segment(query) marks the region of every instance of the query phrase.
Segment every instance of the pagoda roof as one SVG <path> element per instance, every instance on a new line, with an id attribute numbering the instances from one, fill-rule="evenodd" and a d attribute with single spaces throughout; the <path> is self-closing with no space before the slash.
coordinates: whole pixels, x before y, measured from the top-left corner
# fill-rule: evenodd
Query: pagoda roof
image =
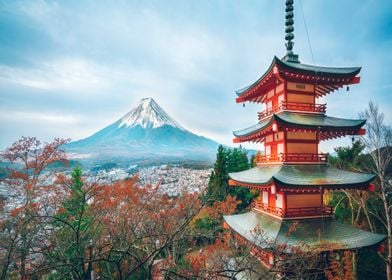
<path id="1" fill-rule="evenodd" d="M 251 141 L 255 138 L 259 138 L 262 133 L 269 128 L 272 128 L 272 124 L 275 120 L 278 125 L 292 128 L 318 130 L 322 133 L 321 138 L 324 139 L 332 138 L 336 136 L 343 136 L 340 134 L 346 134 L 356 135 L 359 131 L 361 127 L 365 124 L 366 120 L 354 119 L 356 120 L 332 117 L 322 114 L 310 114 L 296 113 L 285 111 L 271 115 L 269 118 L 262 120 L 255 125 L 241 130 L 233 131 L 233 136 L 240 138 L 239 142 L 246 141 Z M 328 131 L 340 131 L 342 133 L 329 136 Z M 343 133 L 342 131 L 346 131 L 348 133 Z"/>
<path id="2" fill-rule="evenodd" d="M 361 69 L 361 67 L 328 67 L 311 65 L 293 62 L 278 59 L 275 55 L 273 62 L 285 68 L 286 69 L 296 71 L 302 71 L 306 72 L 310 74 L 314 74 L 317 73 L 317 75 L 355 75 L 359 73 Z"/>
<path id="3" fill-rule="evenodd" d="M 246 239 L 253 244 L 262 249 L 273 249 L 282 244 L 287 245 L 286 250 L 290 253 L 290 247 L 306 245 L 305 250 L 319 249 L 323 251 L 353 249 L 367 247 L 376 245 L 384 240 L 387 236 L 380 234 L 376 234 L 355 228 L 349 225 L 341 223 L 332 218 L 282 220 L 269 216 L 265 214 L 251 211 L 243 214 L 224 216 L 224 220 L 232 230 Z"/>
<path id="4" fill-rule="evenodd" d="M 359 82 L 359 80 L 353 79 L 361 71 L 361 67 L 327 67 L 304 64 L 297 62 L 291 62 L 279 59 L 278 57 L 274 56 L 273 60 L 265 73 L 253 83 L 243 88 L 236 91 L 238 97 L 237 102 L 251 101 L 255 102 L 259 102 L 258 98 L 251 93 L 251 91 L 257 91 L 260 86 L 264 86 L 276 83 L 276 79 L 294 80 L 297 81 L 302 79 L 302 82 L 306 82 L 315 84 L 319 87 L 316 90 L 318 96 L 322 96 L 343 86 L 346 85 Z M 270 80 L 275 77 L 272 82 Z"/>
<path id="5" fill-rule="evenodd" d="M 334 168 L 326 165 L 314 164 L 307 164 L 305 165 L 291 165 L 269 166 L 258 166 L 241 172 L 229 173 L 229 177 L 234 180 L 236 184 L 240 185 L 266 186 L 272 183 L 276 183 L 281 186 L 286 186 L 290 188 L 312 188 L 322 186 L 328 188 L 346 188 L 360 186 L 367 186 L 376 176 L 372 174 L 360 173 L 352 172 Z"/>

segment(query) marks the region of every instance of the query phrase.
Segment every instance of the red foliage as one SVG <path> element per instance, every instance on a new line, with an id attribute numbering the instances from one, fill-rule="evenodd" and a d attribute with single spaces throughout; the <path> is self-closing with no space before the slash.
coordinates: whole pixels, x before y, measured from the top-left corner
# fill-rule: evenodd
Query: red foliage
<path id="1" fill-rule="evenodd" d="M 51 164 L 59 161 L 64 162 L 67 158 L 62 146 L 70 140 L 56 138 L 52 143 L 43 143 L 34 137 L 22 137 L 3 152 L 1 155 L 2 160 L 15 164 L 8 169 L 8 177 L 4 179 L 5 183 L 14 188 L 23 196 L 24 206 L 11 212 L 14 215 L 19 214 L 24 211 L 36 211 L 42 206 L 38 204 L 39 199 L 48 193 L 48 188 L 53 187 L 52 183 L 49 179 L 52 174 L 47 171 L 47 167 Z"/>

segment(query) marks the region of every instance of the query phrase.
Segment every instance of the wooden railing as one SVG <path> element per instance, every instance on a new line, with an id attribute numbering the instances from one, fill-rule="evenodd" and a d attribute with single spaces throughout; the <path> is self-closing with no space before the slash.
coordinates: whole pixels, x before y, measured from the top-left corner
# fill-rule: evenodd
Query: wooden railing
<path id="1" fill-rule="evenodd" d="M 270 163 L 289 162 L 299 162 L 320 163 L 326 163 L 328 160 L 328 154 L 320 153 L 321 154 L 305 153 L 285 153 L 287 154 L 280 153 L 282 154 L 264 155 L 256 155 L 256 163 L 261 165 Z"/>
<path id="2" fill-rule="evenodd" d="M 256 163 L 261 163 L 261 164 L 265 163 L 269 163 L 282 162 L 283 158 L 283 154 L 265 155 L 261 155 L 257 154 L 256 157 Z"/>
<path id="3" fill-rule="evenodd" d="M 271 115 L 272 114 L 281 110 L 285 110 L 302 111 L 306 112 L 325 113 L 326 111 L 326 104 L 317 104 L 309 103 L 293 102 L 281 101 L 279 105 L 275 106 L 274 106 L 263 111 L 258 113 L 258 116 L 259 120 Z"/>
<path id="4" fill-rule="evenodd" d="M 273 207 L 269 205 L 262 202 L 256 200 L 253 205 L 256 209 L 264 211 L 280 217 L 283 217 L 284 215 L 284 210 L 281 208 L 277 207 Z"/>
<path id="5" fill-rule="evenodd" d="M 292 102 L 282 101 L 281 103 L 282 109 L 287 110 L 305 111 L 321 113 L 325 113 L 326 111 L 326 104 L 318 104 L 308 103 Z"/>
<path id="6" fill-rule="evenodd" d="M 317 216 L 321 215 L 325 216 L 329 216 L 333 214 L 333 209 L 330 207 L 326 206 L 320 207 L 322 206 L 318 207 L 307 207 L 295 208 L 291 208 L 285 209 L 285 217 L 298 217 L 313 216 Z"/>
<path id="7" fill-rule="evenodd" d="M 253 205 L 255 209 L 264 211 L 271 214 L 281 217 L 288 218 L 299 217 L 324 216 L 329 216 L 333 215 L 333 210 L 332 208 L 327 206 L 313 207 L 309 207 L 289 208 L 285 209 L 277 207 L 273 207 L 259 201 L 254 201 Z"/>
<path id="8" fill-rule="evenodd" d="M 305 153 L 288 153 L 286 154 L 282 154 L 283 161 L 288 162 L 315 162 L 326 163 L 328 160 L 328 154 L 320 153 L 321 154 Z"/>

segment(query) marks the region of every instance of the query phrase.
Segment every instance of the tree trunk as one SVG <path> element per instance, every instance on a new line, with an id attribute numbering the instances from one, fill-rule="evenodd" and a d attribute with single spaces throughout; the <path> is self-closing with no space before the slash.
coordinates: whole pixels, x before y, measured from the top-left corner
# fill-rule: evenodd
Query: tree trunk
<path id="1" fill-rule="evenodd" d="M 392 223 L 391 218 L 392 220 L 391 214 L 388 208 L 388 199 L 387 186 L 384 185 L 386 184 L 382 182 L 381 184 L 382 192 L 382 198 L 384 206 L 385 214 L 386 214 L 387 234 L 387 244 L 388 254 L 386 258 L 386 272 L 387 280 L 392 280 L 392 267 L 391 269 L 392 263 Z"/>
<path id="2" fill-rule="evenodd" d="M 357 253 L 358 252 L 354 251 L 352 253 L 352 265 L 353 279 L 357 279 Z"/>

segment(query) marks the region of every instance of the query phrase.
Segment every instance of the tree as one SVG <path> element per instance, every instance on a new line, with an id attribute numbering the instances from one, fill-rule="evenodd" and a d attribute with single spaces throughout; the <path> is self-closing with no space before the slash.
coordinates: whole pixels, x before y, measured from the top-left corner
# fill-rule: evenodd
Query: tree
<path id="1" fill-rule="evenodd" d="M 52 211 L 54 206 L 50 203 L 56 195 L 51 179 L 54 175 L 52 171 L 47 168 L 52 164 L 61 161 L 66 161 L 66 156 L 61 147 L 70 140 L 60 139 L 56 138 L 52 143 L 43 143 L 34 137 L 22 137 L 3 152 L 1 154 L 2 159 L 10 164 L 7 170 L 7 176 L 1 181 L 5 184 L 20 194 L 20 198 L 21 204 L 12 210 L 5 222 L 2 223 L 3 230 L 1 238 L 10 239 L 10 245 L 3 249 L 2 268 L 1 275 L 2 279 L 6 278 L 9 272 L 10 265 L 14 265 L 18 267 L 20 278 L 25 279 L 28 273 L 26 268 L 29 256 L 33 253 L 39 242 L 41 237 L 38 233 L 39 228 L 37 227 L 35 218 L 39 213 Z M 41 199 L 46 197 L 45 204 Z M 47 196 L 43 196 L 45 194 L 52 194 Z"/>
<path id="2" fill-rule="evenodd" d="M 221 145 L 218 148 L 216 161 L 212 172 L 210 178 L 206 194 L 204 197 L 205 200 L 209 200 L 211 205 L 215 201 L 224 201 L 229 193 L 232 197 L 236 197 L 240 202 L 236 207 L 240 211 L 247 208 L 256 194 L 251 192 L 249 189 L 240 187 L 229 187 L 228 183 L 229 177 L 228 173 L 242 171 L 250 168 L 249 157 L 248 159 L 247 151 L 241 148 L 233 148 L 235 149 L 226 148 Z"/>
<path id="3" fill-rule="evenodd" d="M 93 198 L 97 186 L 94 184 L 85 184 L 82 179 L 82 170 L 76 167 L 71 174 L 72 179 L 69 183 L 66 179 L 63 183 L 67 188 L 67 195 L 62 202 L 60 207 L 55 215 L 46 217 L 48 221 L 53 228 L 51 236 L 48 240 L 50 244 L 44 252 L 47 270 L 52 270 L 52 277 L 58 277 L 61 279 L 87 279 L 89 273 L 91 273 L 85 264 L 90 262 L 92 257 L 88 251 L 94 244 L 100 232 L 100 224 L 97 222 L 102 215 L 91 211 L 91 207 L 89 203 Z"/>
<path id="4" fill-rule="evenodd" d="M 374 199 L 367 191 L 357 190 L 343 190 L 345 191 L 332 192 L 330 204 L 334 205 L 334 213 L 337 218 L 343 221 L 349 222 L 353 225 L 360 226 L 366 224 L 367 229 L 373 232 L 375 231 L 375 227 L 369 215 L 368 207 L 370 202 L 377 203 Z M 335 157 L 331 156 L 329 159 L 330 164 L 337 168 L 357 172 L 371 172 L 373 164 L 371 157 L 367 154 L 364 154 L 365 145 L 359 140 L 353 142 L 351 146 L 335 148 L 337 156 Z"/>
<path id="5" fill-rule="evenodd" d="M 371 167 L 371 171 L 377 175 L 377 187 L 376 194 L 382 202 L 382 211 L 378 212 L 371 212 L 375 217 L 381 220 L 387 234 L 387 247 L 386 254 L 384 258 L 386 266 L 386 274 L 388 280 L 392 280 L 392 191 L 391 170 L 390 170 L 392 158 L 392 128 L 384 123 L 384 114 L 380 112 L 377 105 L 371 102 L 370 103 L 368 108 L 360 114 L 361 117 L 367 119 L 366 127 L 367 135 L 361 138 L 367 150 L 373 161 L 373 165 Z"/>
<path id="6" fill-rule="evenodd" d="M 248 169 L 251 167 L 248 156 L 247 151 L 241 148 L 235 148 L 228 151 L 228 160 L 227 171 L 228 173 L 235 172 L 243 171 Z M 247 188 L 235 186 L 229 188 L 229 193 L 230 195 L 237 198 L 241 202 L 237 206 L 237 211 L 241 211 L 245 209 L 250 205 L 252 201 L 257 195 L 257 193 L 252 191 Z"/>
<path id="7" fill-rule="evenodd" d="M 216 159 L 212 173 L 211 173 L 205 198 L 211 202 L 217 201 L 223 201 L 227 195 L 229 189 L 228 182 L 228 172 L 227 168 L 228 162 L 228 150 L 221 145 L 218 147 Z"/>
<path id="8" fill-rule="evenodd" d="M 69 182 L 66 177 L 64 181 L 68 190 L 57 213 L 53 216 L 46 217 L 53 227 L 44 255 L 45 263 L 42 267 L 52 278 L 63 279 L 87 279 L 93 269 L 95 274 L 105 279 L 111 278 L 122 279 L 147 279 L 151 277 L 155 261 L 163 259 L 174 265 L 181 259 L 188 247 L 192 246 L 194 234 L 190 226 L 191 222 L 202 207 L 197 195 L 184 193 L 178 198 L 169 197 L 161 191 L 160 186 L 139 186 L 137 176 L 110 184 L 98 184 L 82 178 L 80 169 L 75 169 Z"/>

